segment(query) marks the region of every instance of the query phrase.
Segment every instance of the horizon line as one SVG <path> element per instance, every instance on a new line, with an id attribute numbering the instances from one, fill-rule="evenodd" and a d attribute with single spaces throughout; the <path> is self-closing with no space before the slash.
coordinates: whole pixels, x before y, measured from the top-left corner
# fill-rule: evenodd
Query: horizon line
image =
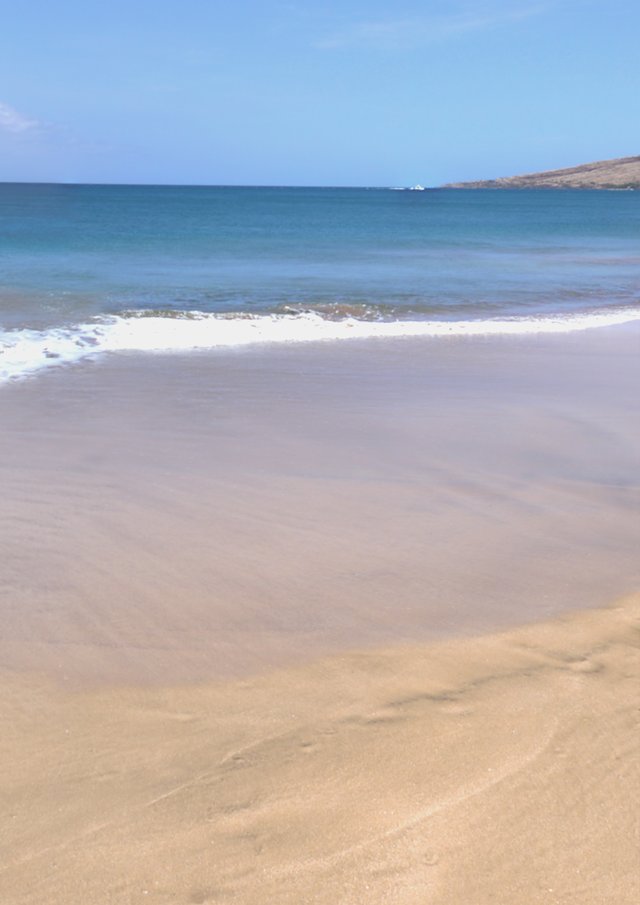
<path id="1" fill-rule="evenodd" d="M 401 189 L 410 188 L 410 186 L 382 185 L 374 185 L 334 184 L 330 185 L 310 184 L 262 183 L 204 183 L 196 182 L 190 183 L 168 182 L 99 182 L 32 180 L 0 180 L 0 185 L 69 186 L 122 187 L 159 187 L 192 188 L 270 188 L 357 189 Z M 434 188 L 439 188 L 443 186 L 425 186 L 425 189 Z"/>

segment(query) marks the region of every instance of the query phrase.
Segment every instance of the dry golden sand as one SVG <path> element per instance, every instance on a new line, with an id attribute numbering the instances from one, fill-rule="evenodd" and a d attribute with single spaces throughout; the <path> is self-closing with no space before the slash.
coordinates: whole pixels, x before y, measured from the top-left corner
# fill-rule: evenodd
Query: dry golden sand
<path id="1" fill-rule="evenodd" d="M 0 732 L 2 859 L 0 901 L 5 905 L 99 905 L 132 903 L 331 903 L 445 903 L 449 905 L 561 903 L 633 905 L 640 901 L 638 833 L 640 662 L 640 598 L 635 596 L 611 608 L 569 615 L 559 620 L 481 638 L 334 656 L 249 679 L 179 687 L 69 691 L 14 675 L 3 679 Z"/>

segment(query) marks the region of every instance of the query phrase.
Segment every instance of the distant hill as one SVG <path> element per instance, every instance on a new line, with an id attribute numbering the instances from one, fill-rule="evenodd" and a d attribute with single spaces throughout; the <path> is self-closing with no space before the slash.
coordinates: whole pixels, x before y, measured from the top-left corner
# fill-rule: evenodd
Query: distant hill
<path id="1" fill-rule="evenodd" d="M 636 156 L 589 163 L 574 167 L 488 180 L 446 184 L 445 188 L 463 188 L 467 189 L 480 188 L 503 189 L 532 188 L 640 189 L 640 156 Z"/>

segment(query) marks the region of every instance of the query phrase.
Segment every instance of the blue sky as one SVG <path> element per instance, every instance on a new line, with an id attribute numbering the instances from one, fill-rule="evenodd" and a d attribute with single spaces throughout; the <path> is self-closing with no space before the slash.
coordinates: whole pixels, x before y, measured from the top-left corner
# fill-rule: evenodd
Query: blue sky
<path id="1" fill-rule="evenodd" d="M 189 0 L 59 0 L 55 1 L 5 4 L 0 35 L 0 180 L 240 184 L 373 185 L 439 184 L 452 180 L 492 177 L 640 153 L 640 4 L 635 0 L 497 0 L 305 2 Z"/>

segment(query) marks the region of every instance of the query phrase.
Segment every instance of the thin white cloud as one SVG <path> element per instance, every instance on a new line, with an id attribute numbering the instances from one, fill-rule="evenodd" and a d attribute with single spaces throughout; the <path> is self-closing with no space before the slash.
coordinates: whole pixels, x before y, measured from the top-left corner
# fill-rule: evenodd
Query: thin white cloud
<path id="1" fill-rule="evenodd" d="M 0 101 L 0 130 L 6 132 L 16 134 L 20 134 L 36 130 L 40 127 L 40 123 L 36 120 L 25 115 L 16 110 L 8 104 Z"/>
<path id="2" fill-rule="evenodd" d="M 547 2 L 535 5 L 504 8 L 467 8 L 447 15 L 433 15 L 357 22 L 314 43 L 318 49 L 333 49 L 357 46 L 382 49 L 405 49 L 409 47 L 438 42 L 470 32 L 478 31 L 523 20 L 539 14 L 548 8 Z"/>

